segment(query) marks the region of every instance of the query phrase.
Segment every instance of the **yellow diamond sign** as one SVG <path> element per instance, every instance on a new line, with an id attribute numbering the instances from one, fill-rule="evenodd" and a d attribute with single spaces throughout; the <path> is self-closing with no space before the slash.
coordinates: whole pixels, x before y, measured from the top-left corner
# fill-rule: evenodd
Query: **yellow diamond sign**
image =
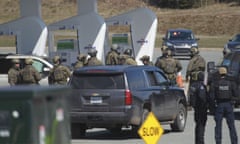
<path id="1" fill-rule="evenodd" d="M 144 140 L 146 144 L 157 144 L 157 143 L 159 140 L 164 131 L 159 122 L 152 112 L 150 112 L 146 119 L 138 131 L 138 133 L 143 140 Z"/>

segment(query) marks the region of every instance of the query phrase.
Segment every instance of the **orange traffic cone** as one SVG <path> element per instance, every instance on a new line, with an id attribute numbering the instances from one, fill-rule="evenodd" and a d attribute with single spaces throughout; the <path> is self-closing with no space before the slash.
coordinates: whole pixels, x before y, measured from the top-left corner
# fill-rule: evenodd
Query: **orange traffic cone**
<path id="1" fill-rule="evenodd" d="M 176 79 L 177 84 L 180 88 L 184 88 L 182 76 L 180 71 L 179 73 L 178 71 Z"/>

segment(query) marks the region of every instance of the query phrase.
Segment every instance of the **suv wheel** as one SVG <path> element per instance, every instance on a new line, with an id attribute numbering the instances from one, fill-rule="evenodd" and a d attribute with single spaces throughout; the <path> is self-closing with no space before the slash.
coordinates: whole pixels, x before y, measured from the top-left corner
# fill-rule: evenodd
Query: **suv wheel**
<path id="1" fill-rule="evenodd" d="M 186 123 L 187 112 L 186 109 L 183 104 L 179 104 L 178 114 L 177 115 L 175 119 L 173 124 L 170 125 L 173 131 L 181 132 L 184 131 L 184 130 Z"/>
<path id="2" fill-rule="evenodd" d="M 71 135 L 73 139 L 78 139 L 85 136 L 86 130 L 86 126 L 82 124 L 76 123 L 71 123 Z"/>

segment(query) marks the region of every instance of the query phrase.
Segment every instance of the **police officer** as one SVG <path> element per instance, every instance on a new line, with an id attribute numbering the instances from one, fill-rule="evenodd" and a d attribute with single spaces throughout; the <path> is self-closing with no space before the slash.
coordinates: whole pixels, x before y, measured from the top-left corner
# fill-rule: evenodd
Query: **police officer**
<path id="1" fill-rule="evenodd" d="M 204 144 L 204 136 L 206 123 L 207 119 L 208 101 L 208 95 L 207 88 L 204 84 L 204 72 L 199 72 L 197 81 L 194 82 L 190 87 L 190 104 L 194 109 L 194 120 L 196 125 L 195 126 L 195 144 Z"/>
<path id="2" fill-rule="evenodd" d="M 120 63 L 119 61 L 120 65 L 137 65 L 137 63 L 133 57 L 132 56 L 132 50 L 129 48 L 127 48 L 122 55 L 119 56 Z"/>
<path id="3" fill-rule="evenodd" d="M 113 44 L 111 47 L 111 50 L 107 53 L 106 58 L 106 63 L 105 61 L 106 65 L 117 65 L 119 63 L 118 60 L 118 55 L 119 57 L 118 50 L 119 48 L 117 44 Z"/>
<path id="4" fill-rule="evenodd" d="M 140 59 L 144 65 L 148 65 L 153 66 L 153 64 L 150 60 L 150 57 L 147 55 L 145 55 L 140 58 Z"/>
<path id="5" fill-rule="evenodd" d="M 13 86 L 19 84 L 20 84 L 20 63 L 19 59 L 13 59 L 12 62 L 13 65 L 12 66 L 9 70 L 8 73 L 8 83 L 11 85 L 9 86 Z"/>
<path id="6" fill-rule="evenodd" d="M 48 77 L 48 81 L 50 85 L 54 85 L 52 84 L 59 85 L 64 85 L 66 84 L 68 80 L 71 75 L 71 72 L 68 67 L 65 66 L 61 64 L 61 58 L 59 56 L 55 56 L 53 59 L 53 63 L 54 65 L 53 69 L 51 69 Z"/>
<path id="7" fill-rule="evenodd" d="M 83 54 L 79 54 L 77 57 L 77 61 L 74 66 L 74 69 L 77 69 L 86 65 L 87 61 L 87 55 Z"/>
<path id="8" fill-rule="evenodd" d="M 220 67 L 219 70 L 220 77 L 219 80 L 214 81 L 211 83 L 210 90 L 211 106 L 216 108 L 215 109 L 215 120 L 216 124 L 215 129 L 215 138 L 216 144 L 221 144 L 222 134 L 222 123 L 223 117 L 225 117 L 229 129 L 231 141 L 231 144 L 238 144 L 238 139 L 236 130 L 234 122 L 235 119 L 233 110 L 232 99 L 233 97 L 237 97 L 237 86 L 235 82 L 233 81 L 228 80 L 226 76 L 228 70 L 224 67 Z"/>
<path id="9" fill-rule="evenodd" d="M 185 80 L 187 81 L 185 82 L 189 82 L 189 88 L 193 82 L 197 81 L 197 77 L 199 72 L 205 72 L 206 63 L 204 58 L 199 54 L 199 50 L 196 48 L 191 48 L 191 58 L 187 67 Z M 188 87 L 188 92 L 187 97 L 189 101 L 189 89 Z M 189 80 L 190 78 L 190 82 Z"/>
<path id="10" fill-rule="evenodd" d="M 203 73 L 205 70 L 206 64 L 205 60 L 199 53 L 198 49 L 196 48 L 191 48 L 191 58 L 187 67 L 186 76 L 186 81 L 188 81 L 190 76 L 190 83 L 194 81 L 197 81 L 197 77 L 198 73 L 202 71 Z"/>
<path id="11" fill-rule="evenodd" d="M 172 57 L 172 55 L 171 50 L 167 50 L 167 52 L 166 57 L 159 60 L 156 64 L 156 66 L 163 70 L 163 71 L 171 82 L 174 84 L 176 84 L 176 79 L 177 73 L 181 71 L 182 70 L 182 66 L 180 62 Z"/>
<path id="12" fill-rule="evenodd" d="M 22 84 L 28 85 L 39 84 L 39 82 L 41 79 L 40 73 L 35 69 L 32 65 L 33 62 L 31 58 L 27 58 L 26 60 L 25 58 L 25 66 L 20 72 L 21 77 L 22 81 L 21 83 L 24 83 Z"/>
<path id="13" fill-rule="evenodd" d="M 96 56 L 97 56 L 97 50 L 93 48 L 91 48 L 88 50 L 88 54 L 90 57 L 87 61 L 87 66 L 92 66 L 103 65 L 103 63 L 99 60 L 98 60 Z"/>

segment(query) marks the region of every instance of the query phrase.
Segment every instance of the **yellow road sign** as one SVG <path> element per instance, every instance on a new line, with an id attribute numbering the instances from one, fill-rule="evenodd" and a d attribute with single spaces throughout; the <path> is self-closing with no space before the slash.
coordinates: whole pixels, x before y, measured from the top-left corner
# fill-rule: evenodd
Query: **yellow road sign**
<path id="1" fill-rule="evenodd" d="M 143 140 L 144 140 L 146 144 L 157 144 L 157 143 L 159 140 L 164 131 L 159 122 L 152 112 L 150 112 L 146 119 L 138 131 L 138 133 Z"/>

